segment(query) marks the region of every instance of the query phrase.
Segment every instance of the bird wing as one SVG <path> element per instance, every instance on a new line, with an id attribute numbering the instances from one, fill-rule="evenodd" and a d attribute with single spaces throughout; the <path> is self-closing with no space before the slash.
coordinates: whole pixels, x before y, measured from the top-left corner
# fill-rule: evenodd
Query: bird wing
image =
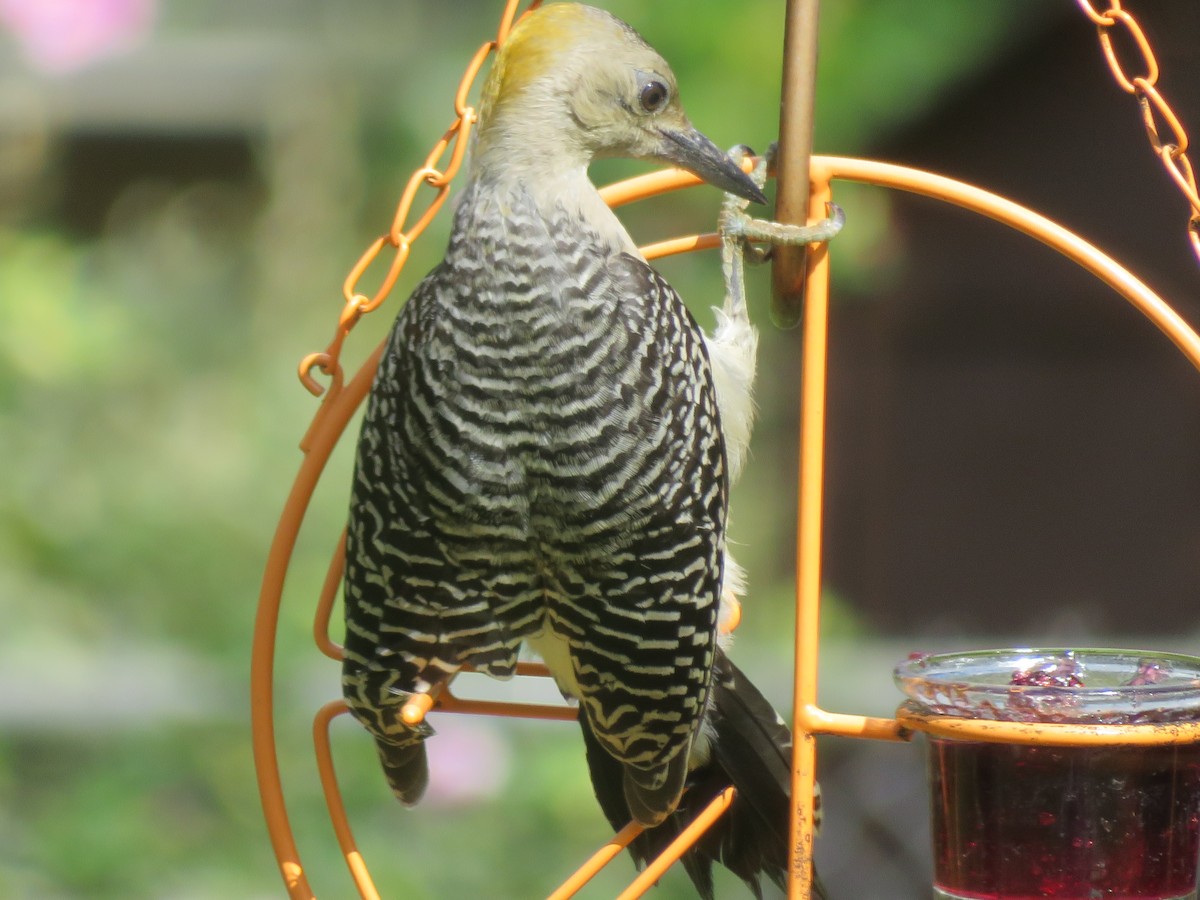
<path id="1" fill-rule="evenodd" d="M 687 772 L 689 750 L 705 708 L 711 678 L 727 504 L 725 458 L 709 361 L 700 330 L 672 287 L 642 259 L 619 253 L 608 264 L 606 276 L 627 317 L 623 326 L 637 342 L 627 350 L 624 377 L 641 412 L 625 435 L 613 435 L 613 460 L 625 455 L 613 519 L 598 507 L 593 523 L 598 537 L 609 542 L 605 553 L 590 565 L 580 561 L 578 587 L 550 606 L 551 621 L 570 641 L 573 666 L 591 738 L 623 766 L 624 795 L 632 814 L 645 824 L 660 821 L 677 803 Z"/>
<path id="2" fill-rule="evenodd" d="M 387 776 L 397 796 L 408 804 L 418 800 L 427 779 L 422 739 L 432 732 L 426 724 L 414 729 L 399 720 L 400 709 L 413 692 L 426 692 L 468 663 L 499 678 L 514 674 L 521 638 L 541 626 L 542 590 L 532 565 L 513 562 L 529 557 L 519 510 L 503 509 L 490 516 L 486 498 L 472 481 L 485 468 L 500 483 L 510 477 L 509 462 L 485 441 L 474 442 L 458 424 L 460 404 L 445 405 L 441 394 L 458 392 L 453 355 L 436 337 L 439 312 L 451 287 L 438 267 L 419 286 L 395 322 L 367 405 L 357 451 L 347 529 L 344 595 L 346 630 L 343 666 L 343 692 L 351 711 L 375 737 Z"/>

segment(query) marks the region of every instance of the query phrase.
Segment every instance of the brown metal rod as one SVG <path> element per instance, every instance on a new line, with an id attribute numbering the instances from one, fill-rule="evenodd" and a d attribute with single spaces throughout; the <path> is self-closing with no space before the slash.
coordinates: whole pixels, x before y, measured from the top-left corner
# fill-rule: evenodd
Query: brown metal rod
<path id="1" fill-rule="evenodd" d="M 786 224 L 806 224 L 810 189 L 809 160 L 811 155 L 816 71 L 819 0 L 788 0 L 786 10 L 780 117 L 775 220 Z M 801 317 L 806 254 L 805 248 L 777 246 L 772 252 L 772 319 L 780 328 L 791 328 L 799 323 Z"/>

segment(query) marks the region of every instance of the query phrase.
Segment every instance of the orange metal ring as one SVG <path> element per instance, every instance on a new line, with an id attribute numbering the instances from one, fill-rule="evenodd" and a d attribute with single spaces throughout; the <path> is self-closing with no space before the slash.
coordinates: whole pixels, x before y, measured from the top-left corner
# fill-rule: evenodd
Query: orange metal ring
<path id="1" fill-rule="evenodd" d="M 357 284 L 366 270 L 378 256 L 382 249 L 388 242 L 388 236 L 380 236 L 373 241 L 350 270 L 343 284 L 343 297 L 346 304 L 357 305 Z"/>
<path id="2" fill-rule="evenodd" d="M 520 0 L 508 0 L 501 22 L 497 35 L 497 44 L 502 44 L 507 38 L 513 24 L 515 15 L 515 10 L 520 4 Z M 542 0 L 532 0 L 526 11 L 522 14 L 521 18 L 542 4 Z"/>
<path id="3" fill-rule="evenodd" d="M 443 186 L 450 181 L 438 167 L 438 163 L 448 147 L 456 140 L 463 123 L 462 118 L 456 118 L 443 135 L 432 147 L 423 164 L 414 174 L 417 178 L 423 175 L 424 182 L 439 188 Z"/>
<path id="4" fill-rule="evenodd" d="M 1200 215 L 1200 196 L 1190 160 L 1186 155 L 1172 153 L 1169 145 L 1164 145 L 1159 152 L 1160 159 L 1167 171 L 1183 193 L 1193 209 L 1193 215 Z"/>
<path id="5" fill-rule="evenodd" d="M 468 111 L 467 98 L 477 76 L 483 64 L 492 51 L 498 46 L 498 39 L 485 43 L 479 48 L 466 69 L 455 96 L 454 107 L 460 120 L 465 119 Z"/>
<path id="6" fill-rule="evenodd" d="M 906 733 L 904 722 L 824 712 L 817 705 L 822 546 L 826 361 L 828 336 L 829 288 L 828 253 L 821 247 L 810 250 L 803 331 L 801 386 L 801 452 L 797 539 L 797 613 L 795 634 L 794 731 L 791 846 L 792 859 L 788 889 L 789 900 L 807 900 L 810 896 L 813 816 L 812 787 L 815 776 L 815 733 L 836 734 L 852 737 L 903 738 Z M 982 189 L 932 173 L 869 160 L 819 156 L 812 159 L 813 192 L 810 219 L 820 216 L 833 179 L 846 180 L 924 195 L 988 217 L 1044 243 L 1089 271 L 1137 308 L 1174 342 L 1193 365 L 1200 370 L 1200 336 L 1168 305 L 1120 265 L 1077 236 L 1036 213 Z"/>
<path id="7" fill-rule="evenodd" d="M 454 137 L 454 148 L 449 162 L 444 171 L 430 176 L 427 180 L 430 185 L 440 188 L 447 187 L 456 176 L 460 168 L 469 144 L 470 131 L 478 117 L 473 107 L 465 107 L 457 126 L 453 129 Z M 442 154 L 439 150 L 438 157 Z"/>
<path id="8" fill-rule="evenodd" d="M 311 897 L 287 817 L 275 751 L 272 690 L 275 640 L 283 581 L 309 498 L 338 438 L 368 390 L 382 349 L 380 344 L 346 387 L 323 403 L 311 431 L 311 442 L 281 518 L 267 563 L 255 626 L 252 680 L 255 761 L 268 829 L 285 883 L 293 897 Z M 800 849 L 789 878 L 789 897 L 808 897 L 807 866 L 811 851 L 812 803 L 802 786 L 811 787 L 813 768 L 812 735 L 822 733 L 889 738 L 903 737 L 910 720 L 885 720 L 823 712 L 815 705 L 820 566 L 822 425 L 823 395 L 819 404 L 803 403 L 801 514 L 798 555 L 801 560 L 798 599 L 796 710 L 796 773 L 803 776 L 792 789 L 801 828 L 793 834 L 793 846 Z M 1044 242 L 1089 270 L 1146 314 L 1200 369 L 1200 337 L 1168 306 L 1122 268 L 1078 238 L 1032 212 L 979 189 L 932 174 L 863 160 L 817 157 L 813 159 L 814 205 L 809 215 L 820 217 L 830 178 L 849 179 L 924 194 L 989 216 Z M 823 248 L 816 248 L 809 267 L 809 315 L 805 328 L 805 396 L 824 392 L 824 329 L 828 268 Z M 656 191 L 685 185 L 691 179 L 678 173 L 666 173 L 655 185 Z M 1194 243 L 1200 248 L 1200 215 L 1194 215 L 1188 226 Z M 633 897 L 650 887 L 639 880 L 626 894 Z M 475 711 L 474 701 L 456 701 L 456 710 Z M 356 851 L 345 852 L 353 872 Z M 558 715 L 574 713 L 564 706 Z M 360 894 L 370 896 L 359 882 Z"/>
<path id="9" fill-rule="evenodd" d="M 328 375 L 334 362 L 327 352 L 317 352 L 309 354 L 302 359 L 298 367 L 298 378 L 304 386 L 313 396 L 320 397 L 325 391 L 325 387 L 315 380 L 311 373 L 313 368 L 318 367 Z"/>
<path id="10" fill-rule="evenodd" d="M 1097 13 L 1090 0 L 1077 0 L 1078 4 L 1093 23 L 1100 26 L 1110 26 L 1114 24 L 1114 20 L 1105 14 Z M 1110 4 L 1110 9 L 1120 10 L 1120 4 L 1119 0 L 1113 0 Z"/>
<path id="11" fill-rule="evenodd" d="M 1122 22 L 1136 44 L 1145 64 L 1146 74 L 1140 77 L 1146 82 L 1152 85 L 1156 84 L 1159 74 L 1158 63 L 1146 37 L 1139 24 L 1129 13 L 1117 8 L 1111 8 L 1105 15 L 1109 18 Z M 1128 93 L 1135 93 L 1134 81 L 1126 76 L 1112 44 L 1110 29 L 1111 25 L 1097 25 L 1099 38 L 1107 62 L 1117 83 Z"/>
<path id="12" fill-rule="evenodd" d="M 1181 123 L 1170 106 L 1155 87 L 1141 77 L 1133 79 L 1135 94 L 1141 108 L 1148 137 L 1155 151 L 1159 152 L 1165 146 L 1173 146 L 1172 156 L 1176 156 L 1187 151 L 1189 143 L 1188 137 Z M 1163 142 L 1155 116 L 1156 112 L 1166 124 L 1172 133 L 1172 140 Z"/>
<path id="13" fill-rule="evenodd" d="M 720 244 L 720 236 L 714 232 L 688 236 L 663 241 L 647 245 L 641 248 L 644 257 L 649 260 L 701 250 L 717 248 Z"/>
<path id="14" fill-rule="evenodd" d="M 353 837 L 337 780 L 330 742 L 329 730 L 333 720 L 349 710 L 343 700 L 334 700 L 321 707 L 314 718 L 313 727 L 314 748 L 319 776 L 337 841 L 362 900 L 381 900 L 372 878 Z"/>
<path id="15" fill-rule="evenodd" d="M 401 235 L 385 277 L 373 297 L 361 306 L 360 315 L 374 311 L 386 300 L 399 277 L 409 255 L 411 247 L 409 236 Z M 443 196 L 446 189 L 442 189 Z"/>
<path id="16" fill-rule="evenodd" d="M 339 317 L 339 329 L 343 332 L 349 332 L 363 315 L 371 310 L 370 301 L 364 295 L 355 293 L 344 307 Z"/>
<path id="17" fill-rule="evenodd" d="M 1124 725 L 1013 722 L 984 719 L 961 718 L 924 712 L 915 706 L 905 704 L 897 710 L 896 720 L 906 728 L 940 737 L 1013 744 L 1058 746 L 1131 745 L 1143 746 L 1192 744 L 1200 741 L 1200 722 Z"/>
<path id="18" fill-rule="evenodd" d="M 337 662 L 343 660 L 343 647 L 332 639 L 329 630 L 334 605 L 341 583 L 344 572 L 346 531 L 343 527 L 321 589 L 314 618 L 313 635 L 315 644 L 324 655 Z"/>
<path id="19" fill-rule="evenodd" d="M 413 225 L 401 232 L 393 232 L 393 239 L 399 249 L 407 255 L 408 249 L 408 244 L 417 239 L 432 221 L 448 197 L 449 183 L 436 187 L 437 193 L 423 214 Z M 425 182 L 432 185 L 433 180 Z"/>
<path id="20" fill-rule="evenodd" d="M 437 177 L 441 173 L 427 164 L 413 172 L 401 195 L 389 233 L 389 238 L 394 245 L 398 244 L 400 236 L 405 232 L 404 225 L 407 221 L 418 190 L 424 185 L 430 184 L 429 179 L 431 175 Z M 460 125 L 457 119 L 447 132 L 447 136 Z M 444 148 L 447 138 L 445 134 L 436 147 Z M 446 188 L 442 187 L 438 189 L 439 194 L 445 194 Z"/>

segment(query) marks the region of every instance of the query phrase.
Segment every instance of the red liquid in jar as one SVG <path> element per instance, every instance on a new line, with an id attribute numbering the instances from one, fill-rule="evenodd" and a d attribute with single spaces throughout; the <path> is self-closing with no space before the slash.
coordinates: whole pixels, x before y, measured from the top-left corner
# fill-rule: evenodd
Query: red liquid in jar
<path id="1" fill-rule="evenodd" d="M 1027 898 L 1161 900 L 1188 896 L 1195 888 L 1200 847 L 1200 745 L 1128 747 L 1038 747 L 930 738 L 935 884 L 950 894 L 981 900 L 1023 900 Z"/>

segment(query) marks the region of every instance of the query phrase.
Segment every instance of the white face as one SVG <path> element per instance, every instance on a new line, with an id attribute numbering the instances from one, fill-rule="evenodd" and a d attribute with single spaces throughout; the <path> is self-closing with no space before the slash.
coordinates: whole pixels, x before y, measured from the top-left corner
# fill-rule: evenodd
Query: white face
<path id="1" fill-rule="evenodd" d="M 648 47 L 630 54 L 628 58 L 607 58 L 598 65 L 577 71 L 576 88 L 569 92 L 569 113 L 573 121 L 582 127 L 589 151 L 596 156 L 621 156 L 662 160 L 664 153 L 663 131 L 691 131 L 691 126 L 678 100 L 675 78 L 664 61 Z"/>
<path id="2" fill-rule="evenodd" d="M 584 168 L 597 157 L 622 157 L 659 161 L 681 166 L 718 187 L 761 202 L 761 192 L 721 151 L 691 125 L 679 101 L 676 79 L 666 61 L 628 26 L 606 12 L 566 3 L 543 6 L 515 27 L 485 87 L 478 133 L 476 162 L 499 171 L 547 171 L 548 166 L 564 170 Z"/>

